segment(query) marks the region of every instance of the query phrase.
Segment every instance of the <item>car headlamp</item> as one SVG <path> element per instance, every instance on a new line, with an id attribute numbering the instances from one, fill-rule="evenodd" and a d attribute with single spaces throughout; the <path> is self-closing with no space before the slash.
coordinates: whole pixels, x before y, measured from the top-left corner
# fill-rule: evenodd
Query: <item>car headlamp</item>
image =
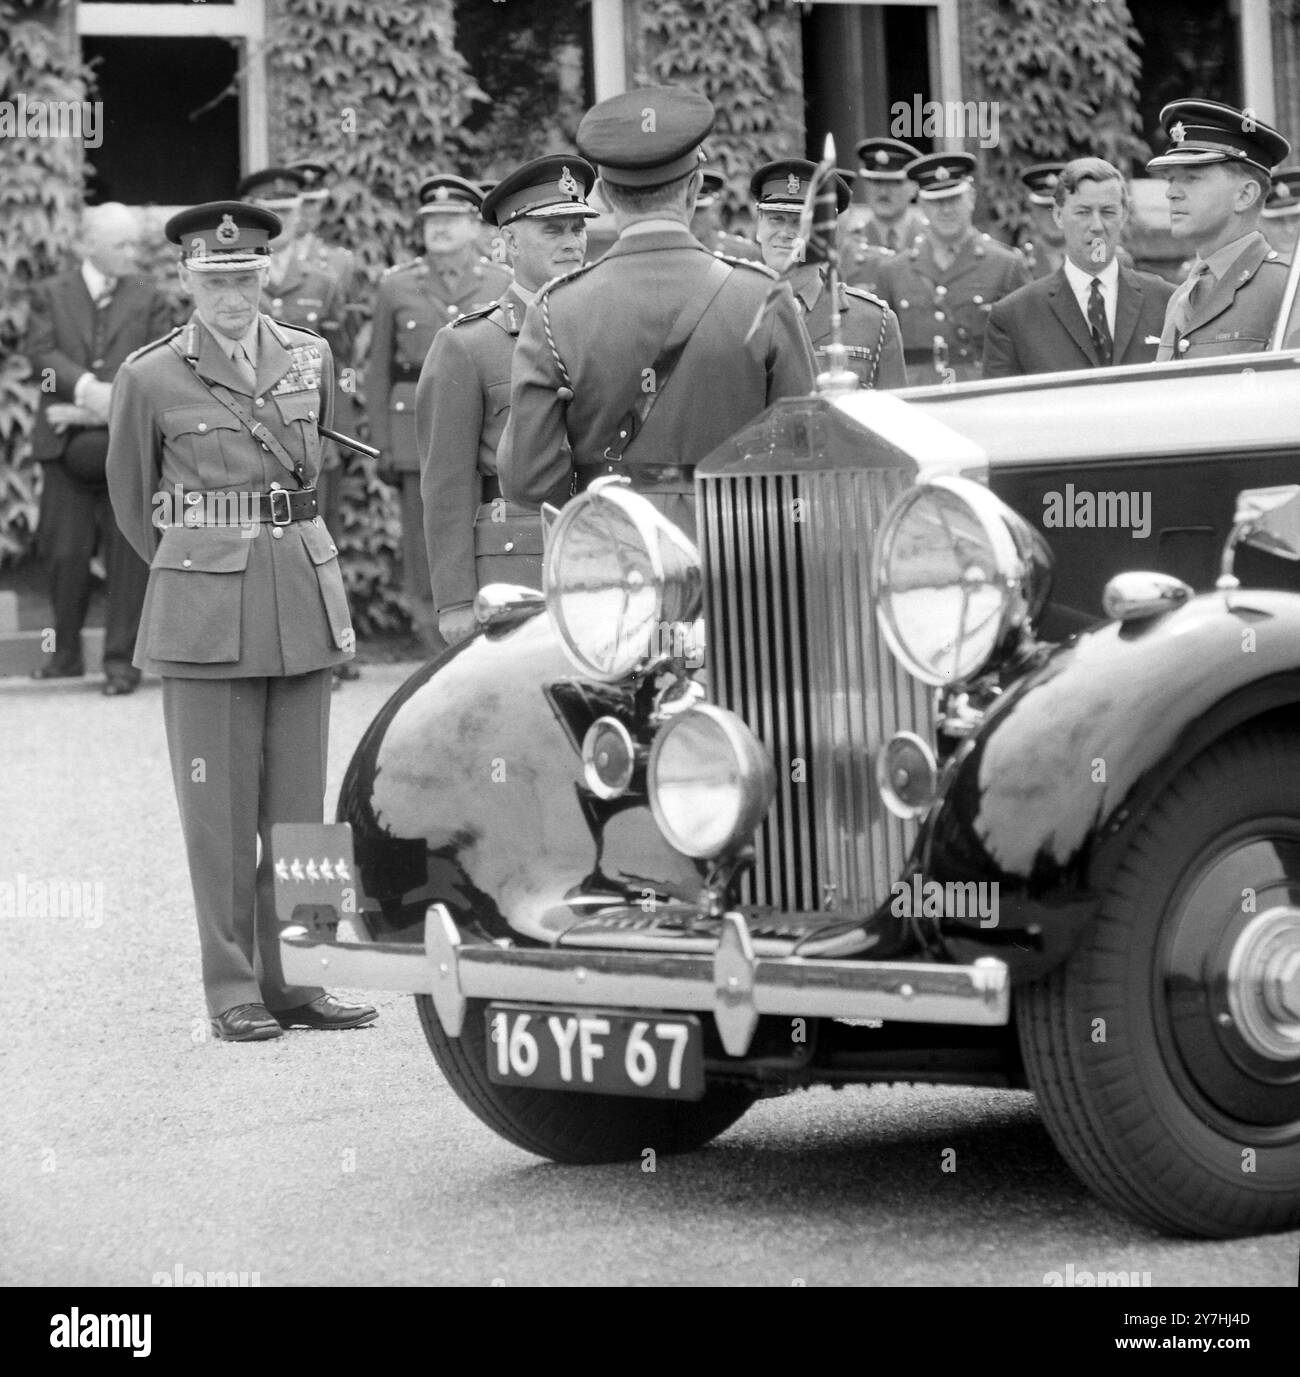
<path id="1" fill-rule="evenodd" d="M 972 678 L 1013 642 L 1018 632 L 1037 618 L 1046 604 L 1051 582 L 1051 554 L 1042 536 L 987 488 L 964 477 L 935 476 L 902 496 L 885 517 L 873 557 L 873 587 L 879 625 L 889 648 L 909 672 L 926 684 L 946 687 Z"/>
<path id="2" fill-rule="evenodd" d="M 660 731 L 652 745 L 647 773 L 648 792 L 654 817 L 665 839 L 677 850 L 694 858 L 717 858 L 748 840 L 769 807 L 775 790 L 775 772 L 767 751 L 738 716 L 712 705 L 699 704 L 672 718 Z"/>
<path id="3" fill-rule="evenodd" d="M 586 492 L 567 503 L 548 534 L 544 572 L 544 589 L 547 605 L 568 656 L 582 673 L 607 682 L 622 679 L 644 662 L 671 651 L 676 629 L 693 622 L 700 609 L 702 579 L 700 557 L 693 543 L 643 497 L 631 491 L 625 476 L 597 479 Z"/>

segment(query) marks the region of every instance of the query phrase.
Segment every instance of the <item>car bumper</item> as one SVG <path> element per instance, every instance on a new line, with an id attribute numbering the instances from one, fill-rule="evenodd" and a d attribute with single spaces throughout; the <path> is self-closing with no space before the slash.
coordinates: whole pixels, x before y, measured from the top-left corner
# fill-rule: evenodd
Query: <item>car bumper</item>
<path id="1" fill-rule="evenodd" d="M 476 998 L 551 1003 L 559 1005 L 688 1011 L 713 1015 L 726 1053 L 737 1058 L 747 1052 L 760 1016 L 851 1018 L 962 1025 L 1005 1025 L 1009 1020 L 1010 982 L 1006 963 L 985 956 L 968 965 L 765 956 L 757 954 L 743 913 L 726 913 L 714 950 L 708 953 L 566 948 L 517 947 L 506 942 L 467 941 L 443 904 L 427 908 L 422 944 L 338 941 L 296 923 L 282 928 L 280 942 L 285 980 L 292 984 L 314 985 L 327 981 L 350 988 L 402 990 L 429 995 L 447 1036 L 459 1036 L 468 1000 Z"/>

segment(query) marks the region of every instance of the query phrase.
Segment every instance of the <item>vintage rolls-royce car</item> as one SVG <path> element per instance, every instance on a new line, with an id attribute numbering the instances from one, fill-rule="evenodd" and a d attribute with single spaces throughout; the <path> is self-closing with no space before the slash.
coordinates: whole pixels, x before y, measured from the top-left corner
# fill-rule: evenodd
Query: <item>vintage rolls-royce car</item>
<path id="1" fill-rule="evenodd" d="M 467 1107 L 513 1144 L 560 1162 L 587 1163 L 697 1148 L 736 1122 L 757 1099 L 813 1085 L 900 1081 L 1031 1088 L 1063 1157 L 1103 1200 L 1136 1220 L 1170 1232 L 1218 1237 L 1300 1224 L 1300 591 L 1300 372 L 1294 278 L 1270 353 L 877 394 L 837 386 L 769 409 L 697 468 L 699 548 L 615 477 L 549 515 L 544 596 L 498 585 L 479 596 L 480 633 L 415 673 L 370 725 L 346 773 L 335 825 L 279 828 L 275 840 L 284 967 L 290 980 L 413 991 L 433 1056 Z"/>

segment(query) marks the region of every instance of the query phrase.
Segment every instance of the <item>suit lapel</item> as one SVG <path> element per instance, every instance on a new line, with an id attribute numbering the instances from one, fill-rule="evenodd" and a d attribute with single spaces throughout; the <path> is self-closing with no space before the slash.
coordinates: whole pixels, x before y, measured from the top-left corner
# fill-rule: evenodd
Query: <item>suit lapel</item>
<path id="1" fill-rule="evenodd" d="M 1140 282 L 1133 273 L 1121 266 L 1119 272 L 1113 354 L 1113 362 L 1118 364 L 1122 361 L 1132 336 L 1141 312 L 1143 293 Z"/>
<path id="2" fill-rule="evenodd" d="M 70 276 L 68 288 L 77 327 L 84 346 L 84 357 L 88 360 L 94 357 L 94 344 L 96 308 L 79 267 Z"/>
<path id="3" fill-rule="evenodd" d="M 1249 245 L 1228 268 L 1209 293 L 1203 295 L 1197 307 L 1188 317 L 1182 331 L 1184 336 L 1212 321 L 1232 304 L 1237 290 L 1254 275 L 1271 250 L 1261 235 L 1256 241 Z"/>
<path id="4" fill-rule="evenodd" d="M 1099 366 L 1099 360 L 1088 325 L 1081 311 L 1076 296 L 1062 267 L 1053 275 L 1049 289 L 1049 301 L 1054 314 L 1084 354 L 1091 366 Z"/>

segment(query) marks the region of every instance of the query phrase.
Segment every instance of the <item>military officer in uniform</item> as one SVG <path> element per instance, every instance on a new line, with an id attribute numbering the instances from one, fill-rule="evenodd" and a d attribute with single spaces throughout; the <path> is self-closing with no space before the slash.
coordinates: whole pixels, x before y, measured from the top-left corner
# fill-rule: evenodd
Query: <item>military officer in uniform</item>
<path id="1" fill-rule="evenodd" d="M 818 367 L 825 371 L 829 366 L 825 350 L 832 338 L 832 308 L 826 265 L 804 263 L 798 253 L 801 214 L 816 167 L 804 159 L 784 159 L 765 164 L 752 175 L 749 188 L 755 200 L 759 241 L 765 265 L 786 277 L 800 306 Z M 898 319 L 883 300 L 862 289 L 839 284 L 840 336 L 847 350 L 847 364 L 866 388 L 896 388 L 908 385 Z M 837 210 L 842 215 L 850 202 L 850 189 L 841 177 L 836 176 Z"/>
<path id="2" fill-rule="evenodd" d="M 1055 222 L 1056 188 L 1065 165 L 1059 161 L 1028 166 L 1020 172 L 1020 181 L 1025 188 L 1032 226 L 1028 234 L 1019 241 L 1019 248 L 1035 280 L 1050 276 L 1061 268 L 1066 256 L 1064 235 Z"/>
<path id="3" fill-rule="evenodd" d="M 561 502 L 602 474 L 622 473 L 679 527 L 694 532 L 694 464 L 778 398 L 810 392 L 814 380 L 811 351 L 789 289 L 761 264 L 713 256 L 688 229 L 701 182 L 702 141 L 714 124 L 714 107 L 704 96 L 680 87 L 631 89 L 588 110 L 576 133 L 579 149 L 595 165 L 619 231 L 615 244 L 598 262 L 542 288 L 525 318 L 512 368 L 511 413 L 497 453 L 503 496 L 527 506 Z"/>
<path id="4" fill-rule="evenodd" d="M 130 356 L 113 387 L 107 474 L 114 515 L 125 537 L 151 567 L 135 656 L 137 667 L 162 675 L 164 717 L 198 920 L 204 984 L 213 1033 L 222 1040 L 253 1041 L 279 1037 L 285 1027 L 350 1028 L 374 1021 L 373 1008 L 345 1005 L 317 987 L 293 987 L 283 980 L 273 899 L 273 823 L 322 821 L 332 666 L 352 656 L 354 637 L 333 538 L 316 513 L 315 485 L 320 465 L 319 423 L 331 415 L 334 381 L 330 348 L 321 335 L 273 321 L 257 309 L 280 221 L 271 211 L 241 202 L 216 202 L 183 211 L 166 223 L 166 238 L 181 247 L 181 281 L 196 305 L 188 324 Z"/>
<path id="5" fill-rule="evenodd" d="M 856 151 L 860 166 L 857 178 L 865 196 L 866 214 L 841 236 L 840 259 L 844 282 L 874 291 L 881 266 L 899 252 L 909 248 L 928 226 L 925 216 L 915 203 L 915 186 L 906 175 L 905 168 L 921 154 L 906 142 L 890 138 L 868 138 L 858 143 Z"/>
<path id="6" fill-rule="evenodd" d="M 883 267 L 878 282 L 878 292 L 898 314 L 901 328 L 910 381 L 963 381 L 981 377 L 984 334 L 988 313 L 996 301 L 1030 280 L 1028 269 L 1020 253 L 973 229 L 975 158 L 963 153 L 940 153 L 916 159 L 906 168 L 929 218 L 929 228 L 909 250 L 901 253 Z"/>
<path id="7" fill-rule="evenodd" d="M 584 200 L 597 178 L 593 167 L 577 154 L 554 154 L 532 160 L 495 184 L 483 201 L 482 217 L 496 229 L 515 276 L 500 300 L 487 310 L 470 313 L 439 331 L 423 366 L 417 390 L 416 415 L 427 550 L 440 635 L 452 646 L 474 632 L 473 600 L 480 586 L 497 581 L 541 588 L 542 530 L 537 512 L 505 502 L 497 477 L 497 446 L 508 415 L 512 357 L 525 314 L 544 283 L 580 268 L 586 257 L 586 221 L 598 214 Z"/>
<path id="8" fill-rule="evenodd" d="M 297 234 L 294 242 L 298 257 L 306 264 L 323 270 L 337 282 L 341 299 L 346 304 L 351 303 L 356 271 L 355 252 L 344 246 L 329 242 L 323 237 L 320 227 L 325 206 L 330 197 L 330 170 L 325 164 L 312 160 L 298 160 L 289 164 L 289 168 L 299 176 L 301 184 Z"/>
<path id="9" fill-rule="evenodd" d="M 721 196 L 726 182 L 721 174 L 707 169 L 702 171 L 702 187 L 691 223 L 691 232 L 705 247 L 715 254 L 761 262 L 762 254 L 758 245 L 752 241 L 724 231 L 720 220 Z"/>
<path id="10" fill-rule="evenodd" d="M 415 397 L 420 371 L 437 331 L 467 312 L 482 310 L 497 301 L 511 282 L 509 268 L 485 260 L 479 253 L 478 238 L 482 197 L 477 185 L 449 173 L 428 178 L 418 190 L 426 254 L 422 258 L 390 269 L 380 281 L 373 318 L 367 390 L 373 444 L 382 451 L 381 464 L 401 482 L 403 585 L 412 605 L 416 629 L 431 651 L 441 644 L 433 634 L 435 618 L 425 543 L 419 456 L 415 430 Z"/>
<path id="11" fill-rule="evenodd" d="M 1269 242 L 1284 258 L 1292 259 L 1300 232 L 1300 165 L 1276 169 L 1272 175 L 1272 185 L 1262 213 L 1261 228 Z"/>
<path id="12" fill-rule="evenodd" d="M 1287 277 L 1287 264 L 1259 230 L 1260 217 L 1271 183 L 1271 170 L 1286 159 L 1291 145 L 1275 130 L 1232 106 L 1193 98 L 1169 103 L 1159 114 L 1171 145 L 1146 166 L 1165 179 L 1173 238 L 1193 246 L 1197 252 L 1187 279 L 1169 300 L 1156 361 L 1255 351 L 1265 348 L 1277 317 Z"/>

